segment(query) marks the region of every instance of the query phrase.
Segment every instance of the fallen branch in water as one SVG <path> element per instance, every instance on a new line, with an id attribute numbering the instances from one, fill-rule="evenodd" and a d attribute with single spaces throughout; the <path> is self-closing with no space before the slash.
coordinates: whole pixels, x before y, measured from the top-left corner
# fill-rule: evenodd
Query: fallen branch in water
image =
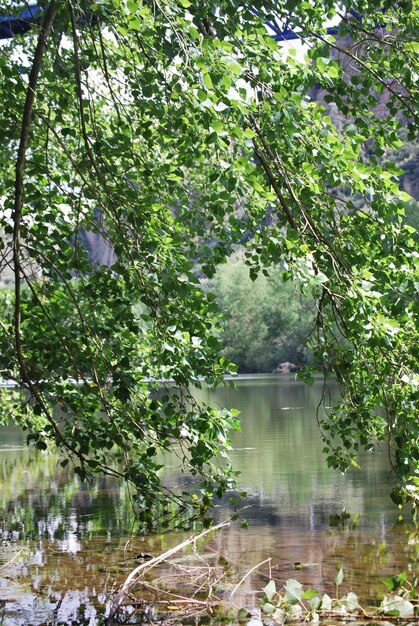
<path id="1" fill-rule="evenodd" d="M 259 563 L 250 569 L 241 579 L 236 585 L 232 591 L 230 597 L 231 599 L 237 590 L 250 574 L 252 573 L 261 566 L 268 562 L 270 563 L 272 559 L 270 557 Z M 268 577 L 271 578 L 271 576 Z"/>
<path id="2" fill-rule="evenodd" d="M 117 592 L 115 598 L 113 599 L 109 617 L 106 622 L 107 626 L 112 626 L 115 622 L 115 618 L 118 612 L 121 608 L 126 598 L 130 595 L 133 588 L 140 583 L 151 589 L 153 587 L 144 581 L 144 575 L 153 568 L 161 564 L 183 549 L 195 543 L 207 535 L 230 525 L 230 521 L 226 520 L 221 523 L 191 537 L 167 551 L 143 563 L 130 572 L 125 581 Z M 196 600 L 191 601 L 187 598 L 180 598 L 185 603 L 196 604 Z M 153 592 L 157 593 L 156 587 Z M 204 603 L 206 607 L 208 603 Z M 169 594 L 171 592 L 164 592 Z"/>

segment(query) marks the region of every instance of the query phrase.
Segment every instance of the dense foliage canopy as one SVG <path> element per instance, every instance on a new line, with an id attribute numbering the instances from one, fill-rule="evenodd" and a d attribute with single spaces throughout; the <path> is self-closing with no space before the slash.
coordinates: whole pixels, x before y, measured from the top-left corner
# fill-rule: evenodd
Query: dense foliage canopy
<path id="1" fill-rule="evenodd" d="M 237 422 L 233 412 L 196 405 L 187 386 L 220 383 L 231 365 L 219 353 L 217 310 L 212 296 L 201 291 L 196 268 L 210 278 L 238 243 L 245 243 L 251 278 L 280 266 L 284 280 L 298 279 L 302 290 L 316 300 L 316 329 L 311 345 L 326 374 L 334 371 L 342 390 L 342 400 L 321 423 L 329 465 L 343 469 L 355 463 L 359 448 L 373 449 L 377 441 L 389 445 L 395 478 L 404 490 L 394 496 L 399 503 L 407 494 L 417 501 L 419 475 L 418 368 L 418 252 L 415 231 L 403 221 L 407 195 L 398 191 L 396 166 L 382 163 L 388 151 L 401 145 L 399 128 L 405 125 L 410 141 L 417 131 L 417 3 L 368 0 L 303 2 L 290 0 L 200 2 L 193 0 L 53 0 L 44 3 L 40 25 L 0 49 L 2 210 L 2 266 L 14 269 L 14 289 L 1 292 L 0 373 L 19 382 L 19 393 L 1 395 L 5 414 L 19 420 L 38 449 L 56 444 L 82 477 L 100 471 L 122 476 L 135 485 L 140 510 L 161 498 L 156 452 L 173 448 L 186 468 L 202 477 L 192 501 L 199 509 L 230 485 L 231 471 L 216 460 Z M 299 52 L 274 41 L 265 28 L 265 20 L 274 18 L 296 30 L 305 44 Z M 97 264 L 85 251 L 83 232 L 99 233 L 115 252 L 111 266 Z M 344 47 L 325 31 L 326 21 L 340 16 Z M 374 111 L 377 95 L 385 94 L 388 114 Z M 321 85 L 325 104 L 311 100 L 308 92 Z M 330 113 L 333 109 L 344 113 L 346 121 L 337 128 Z M 160 390 L 156 380 L 174 381 Z M 363 20 L 346 16 L 351 7 Z M 10 3 L 0 2 L 5 14 Z"/>

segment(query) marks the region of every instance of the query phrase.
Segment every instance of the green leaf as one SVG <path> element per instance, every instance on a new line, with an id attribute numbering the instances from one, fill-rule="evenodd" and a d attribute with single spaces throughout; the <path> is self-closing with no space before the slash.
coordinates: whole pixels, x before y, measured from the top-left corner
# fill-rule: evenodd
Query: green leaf
<path id="1" fill-rule="evenodd" d="M 244 131 L 244 135 L 247 139 L 251 139 L 255 137 L 256 135 L 256 134 L 252 129 L 248 128 L 247 127 Z"/>
<path id="2" fill-rule="evenodd" d="M 216 133 L 220 133 L 223 131 L 224 127 L 223 123 L 217 120 L 213 120 L 211 124 L 211 125 L 213 129 Z"/>
<path id="3" fill-rule="evenodd" d="M 207 89 L 212 91 L 214 88 L 214 87 L 210 74 L 206 73 L 205 72 L 202 76 L 202 79 L 204 84 Z"/>
<path id="4" fill-rule="evenodd" d="M 390 591 L 394 591 L 396 590 L 405 584 L 407 580 L 407 576 L 404 572 L 400 574 L 389 578 L 383 579 L 382 581 Z"/>
<path id="5" fill-rule="evenodd" d="M 285 597 L 288 602 L 292 604 L 296 603 L 301 599 L 303 592 L 303 588 L 300 582 L 293 578 L 287 580 L 284 586 L 285 590 Z"/>
<path id="6" fill-rule="evenodd" d="M 330 62 L 330 59 L 326 57 L 318 57 L 316 60 L 316 65 L 320 72 L 324 73 L 327 69 Z"/>
<path id="7" fill-rule="evenodd" d="M 391 498 L 396 505 L 402 505 L 405 503 L 405 499 L 403 495 L 399 489 L 395 488 L 396 489 L 393 489 L 390 495 Z"/>
<path id="8" fill-rule="evenodd" d="M 335 579 L 335 584 L 338 588 L 341 585 L 344 579 L 344 572 L 342 567 L 340 567 L 340 568 L 337 575 Z"/>
<path id="9" fill-rule="evenodd" d="M 262 590 L 264 594 L 268 601 L 269 603 L 272 600 L 276 593 L 276 585 L 274 580 L 270 580 L 266 586 Z"/>
<path id="10" fill-rule="evenodd" d="M 305 590 L 301 596 L 301 599 L 305 599 L 310 600 L 315 597 L 319 595 L 319 591 L 316 590 L 311 588 L 309 588 Z"/>
<path id="11" fill-rule="evenodd" d="M 130 13 L 132 13 L 132 14 L 136 12 L 138 8 L 138 5 L 136 1 L 134 0 L 128 0 L 127 3 L 127 7 Z"/>

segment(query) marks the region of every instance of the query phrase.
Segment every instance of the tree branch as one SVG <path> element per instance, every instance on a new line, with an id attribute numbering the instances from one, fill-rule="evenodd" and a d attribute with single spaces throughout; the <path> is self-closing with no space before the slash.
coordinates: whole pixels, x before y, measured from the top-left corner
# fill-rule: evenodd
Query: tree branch
<path id="1" fill-rule="evenodd" d="M 41 28 L 30 74 L 23 114 L 20 140 L 15 171 L 15 187 L 13 217 L 14 222 L 13 235 L 13 257 L 15 277 L 15 343 L 16 351 L 23 376 L 26 369 L 22 352 L 20 332 L 21 316 L 20 303 L 20 280 L 21 276 L 20 249 L 20 232 L 24 194 L 24 175 L 30 128 L 32 119 L 34 102 L 39 74 L 48 36 L 51 30 L 56 13 L 58 2 L 53 0 L 47 9 L 45 15 L 44 22 Z"/>
<path id="2" fill-rule="evenodd" d="M 33 108 L 39 75 L 48 37 L 52 28 L 58 5 L 58 1 L 52 0 L 45 13 L 44 21 L 41 27 L 30 73 L 23 114 L 21 132 L 15 171 L 15 185 L 13 218 L 14 222 L 13 233 L 13 253 L 15 301 L 14 306 L 14 344 L 22 380 L 27 386 L 53 427 L 56 434 L 66 447 L 69 447 L 55 423 L 40 393 L 31 379 L 22 349 L 21 326 L 21 280 L 22 274 L 20 234 L 24 196 L 24 176 L 30 129 L 33 115 Z"/>

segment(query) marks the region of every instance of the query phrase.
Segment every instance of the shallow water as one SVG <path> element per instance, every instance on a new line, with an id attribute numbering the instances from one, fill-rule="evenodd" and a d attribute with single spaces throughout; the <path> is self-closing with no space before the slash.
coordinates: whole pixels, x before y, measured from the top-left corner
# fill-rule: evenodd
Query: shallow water
<path id="1" fill-rule="evenodd" d="M 244 503 L 248 508 L 242 513 L 249 525 L 247 530 L 240 529 L 240 520 L 201 546 L 206 554 L 232 566 L 237 580 L 253 566 L 271 556 L 272 573 L 279 587 L 290 576 L 315 588 L 332 592 L 331 585 L 341 564 L 345 571 L 344 589 L 352 589 L 365 599 L 375 599 L 385 591 L 381 578 L 404 571 L 411 575 L 418 572 L 419 542 L 411 524 L 398 520 L 399 512 L 390 500 L 391 482 L 386 453 L 361 457 L 362 471 L 353 469 L 344 476 L 326 468 L 315 413 L 321 391 L 320 381 L 310 388 L 288 376 L 241 377 L 237 384 L 237 391 L 227 388 L 214 392 L 206 390 L 195 392 L 204 401 L 239 408 L 242 413 L 242 432 L 234 434 L 233 464 L 241 473 L 238 486 L 249 493 Z M 66 468 L 59 467 L 56 456 L 29 451 L 23 446 L 24 435 L 14 428 L 1 428 L 0 433 L 0 616 L 2 625 L 33 625 L 67 623 L 96 625 L 106 599 L 106 591 L 122 581 L 130 570 L 138 564 L 137 555 L 144 552 L 158 554 L 177 544 L 188 535 L 182 532 L 143 536 L 138 534 L 126 488 L 115 480 L 100 478 L 93 485 L 83 484 Z M 268 568 L 266 564 L 243 582 L 236 600 L 250 604 L 256 602 L 255 593 L 267 582 Z M 344 508 L 353 516 L 344 526 L 331 526 L 331 515 L 340 513 Z M 232 509 L 223 502 L 215 511 L 216 519 L 224 519 Z M 166 480 L 175 485 L 180 479 L 175 470 L 165 470 Z M 350 524 L 354 514 L 361 514 L 356 529 Z"/>

